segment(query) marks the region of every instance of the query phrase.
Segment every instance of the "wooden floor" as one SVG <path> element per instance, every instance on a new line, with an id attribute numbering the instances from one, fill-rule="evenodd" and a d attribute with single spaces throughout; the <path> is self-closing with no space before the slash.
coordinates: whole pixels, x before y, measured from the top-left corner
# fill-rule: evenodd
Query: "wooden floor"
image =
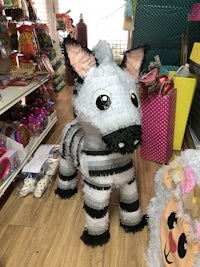
<path id="1" fill-rule="evenodd" d="M 110 213 L 110 228 L 111 238 L 108 244 L 101 247 L 92 248 L 84 245 L 80 238 L 84 225 L 84 214 L 82 197 L 81 192 L 81 186 L 79 185 L 79 193 L 68 200 L 60 200 L 54 193 L 57 181 L 55 176 L 51 185 L 41 198 L 37 199 L 31 194 L 23 198 L 19 196 L 19 191 L 22 186 L 22 181 L 19 181 L 11 195 L 0 211 L 0 267 L 146 267 L 145 254 L 148 243 L 148 227 L 136 234 L 125 233 L 119 225 L 117 192 L 114 188 L 111 196 Z M 154 195 L 154 177 L 157 171 L 160 167 L 160 164 L 145 160 L 140 158 L 140 150 L 138 149 L 133 156 L 135 163 L 136 173 L 142 210 L 145 213 L 150 200 Z M 57 111 L 59 119 L 45 142 L 51 144 L 59 144 L 63 125 L 72 118 L 72 111 L 70 101 L 72 94 L 72 87 L 68 87 L 58 94 L 55 107 Z M 184 141 L 184 146 L 188 145 L 187 141 Z"/>

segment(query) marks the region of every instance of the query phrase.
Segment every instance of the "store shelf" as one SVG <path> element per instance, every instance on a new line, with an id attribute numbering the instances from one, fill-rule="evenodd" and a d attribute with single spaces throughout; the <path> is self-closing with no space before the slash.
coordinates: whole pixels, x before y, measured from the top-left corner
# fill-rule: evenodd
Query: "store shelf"
<path id="1" fill-rule="evenodd" d="M 14 105 L 34 91 L 50 79 L 50 78 L 49 74 L 42 74 L 44 75 L 39 75 L 35 78 L 33 82 L 26 86 L 8 86 L 8 87 L 4 89 L 0 89 L 1 100 L 0 101 L 0 115 L 7 111 L 8 110 Z M 18 168 L 11 173 L 1 185 L 0 188 L 0 198 L 4 194 L 9 187 L 15 180 L 17 176 L 37 148 L 44 138 L 49 132 L 55 124 L 57 120 L 56 111 L 55 111 L 50 115 L 47 127 L 44 130 L 38 137 L 31 137 L 30 141 L 26 148 L 25 147 L 24 149 L 22 145 L 23 156 L 19 157 L 20 159 L 20 164 Z"/>
<path id="2" fill-rule="evenodd" d="M 18 170 L 13 171 L 9 177 L 4 181 L 0 188 L 0 197 L 3 195 L 10 185 L 15 179 L 21 170 L 30 158 L 34 152 L 37 148 L 44 138 L 55 124 L 57 120 L 57 116 L 55 115 L 54 115 L 49 122 L 46 128 L 39 137 L 32 138 L 31 143 L 32 144 L 28 151 L 27 155 L 22 159 L 20 159 L 20 166 L 16 169 Z"/>
<path id="3" fill-rule="evenodd" d="M 1 100 L 0 101 L 0 115 L 2 114 L 9 109 L 14 105 L 20 101 L 20 100 L 28 95 L 35 90 L 41 85 L 45 83 L 45 82 L 49 80 L 49 75 L 41 75 L 37 77 L 36 76 L 35 80 L 28 85 L 26 86 L 8 86 L 8 87 L 4 89 L 0 89 Z"/>

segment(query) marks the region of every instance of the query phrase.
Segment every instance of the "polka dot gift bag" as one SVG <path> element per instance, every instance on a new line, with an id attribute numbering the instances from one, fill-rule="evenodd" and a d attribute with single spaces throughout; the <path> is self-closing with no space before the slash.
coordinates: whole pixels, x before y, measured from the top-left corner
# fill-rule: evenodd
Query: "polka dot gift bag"
<path id="1" fill-rule="evenodd" d="M 174 128 L 175 120 L 176 98 L 176 90 L 174 87 L 170 92 L 164 95 L 158 94 L 150 95 L 146 97 L 141 99 L 142 123 L 142 135 L 141 156 L 142 158 L 153 161 L 163 164 L 168 162 L 172 155 L 173 151 L 173 146 Z"/>

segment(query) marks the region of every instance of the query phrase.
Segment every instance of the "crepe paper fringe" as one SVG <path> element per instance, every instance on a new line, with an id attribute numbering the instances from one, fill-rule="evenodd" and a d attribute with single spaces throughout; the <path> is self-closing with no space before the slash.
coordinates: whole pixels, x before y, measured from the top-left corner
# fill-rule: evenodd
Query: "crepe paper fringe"
<path id="1" fill-rule="evenodd" d="M 78 189 L 77 188 L 66 190 L 60 189 L 62 188 L 58 188 L 55 190 L 55 194 L 59 195 L 61 199 L 68 199 L 73 196 L 73 195 L 77 193 Z"/>
<path id="2" fill-rule="evenodd" d="M 121 223 L 120 224 L 121 228 L 122 226 L 123 228 L 124 229 L 126 233 L 131 233 L 129 232 L 135 233 L 144 229 L 145 226 L 148 225 L 147 215 L 143 215 L 142 219 L 140 223 L 134 226 L 128 226 Z"/>
<path id="3" fill-rule="evenodd" d="M 82 233 L 81 239 L 86 245 L 94 247 L 97 246 L 101 246 L 105 244 L 109 241 L 110 237 L 110 235 L 109 230 L 108 230 L 102 234 L 100 235 L 90 235 L 87 230 L 84 230 L 83 235 Z"/>

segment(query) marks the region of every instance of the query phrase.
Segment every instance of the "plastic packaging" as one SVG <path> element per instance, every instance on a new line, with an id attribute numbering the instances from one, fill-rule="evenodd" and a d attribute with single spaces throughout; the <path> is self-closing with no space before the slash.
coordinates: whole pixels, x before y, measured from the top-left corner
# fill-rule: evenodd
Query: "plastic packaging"
<path id="1" fill-rule="evenodd" d="M 174 76 L 185 77 L 190 77 L 190 74 L 189 65 L 187 62 L 186 64 L 181 66 L 174 74 Z"/>

